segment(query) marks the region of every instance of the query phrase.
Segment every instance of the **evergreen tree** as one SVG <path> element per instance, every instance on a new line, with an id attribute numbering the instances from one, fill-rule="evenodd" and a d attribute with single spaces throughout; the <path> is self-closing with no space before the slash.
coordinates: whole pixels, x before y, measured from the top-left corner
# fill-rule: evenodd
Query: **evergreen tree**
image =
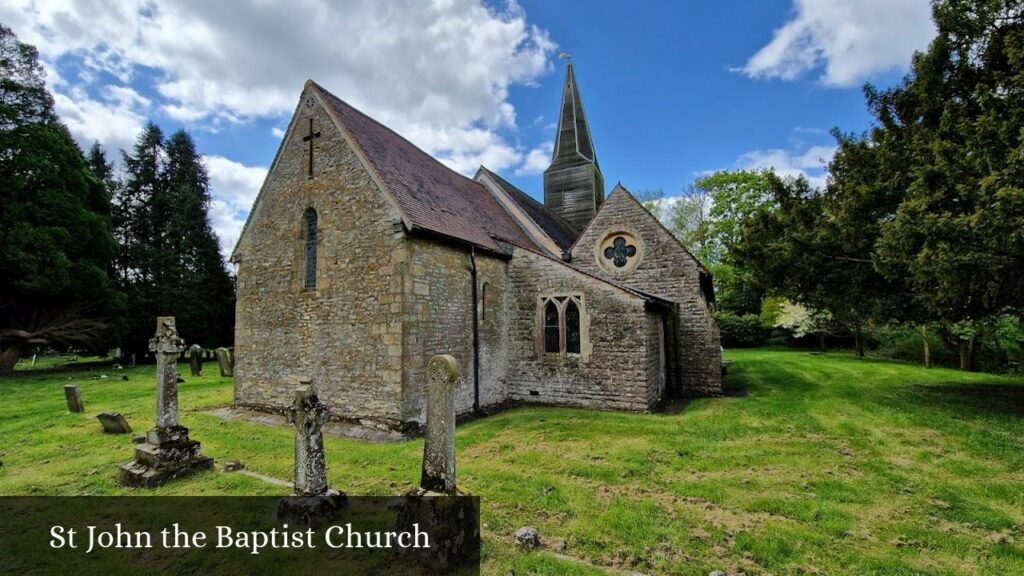
<path id="1" fill-rule="evenodd" d="M 157 217 L 157 212 L 166 213 L 165 186 L 162 177 L 165 155 L 162 130 L 153 123 L 148 123 L 140 134 L 131 154 L 123 152 L 124 177 L 117 187 L 114 198 L 114 228 L 120 247 L 117 263 L 117 272 L 122 291 L 127 295 L 130 313 L 126 319 L 127 327 L 122 349 L 125 354 L 136 354 L 139 359 L 148 355 L 148 341 L 152 336 L 154 318 L 159 314 L 159 291 L 163 240 L 166 218 Z"/>
<path id="2" fill-rule="evenodd" d="M 182 335 L 186 340 L 210 347 L 228 344 L 232 341 L 234 314 L 234 287 L 220 254 L 218 241 L 209 222 L 208 212 L 211 199 L 207 172 L 190 136 L 183 130 L 172 135 L 166 145 L 167 159 L 163 178 L 167 186 L 169 213 L 167 223 L 167 250 L 176 257 L 170 268 L 173 273 L 164 279 L 160 307 L 178 317 Z"/>
<path id="3" fill-rule="evenodd" d="M 108 328 L 103 319 L 113 316 L 120 301 L 107 273 L 116 248 L 109 221 L 110 202 L 102 183 L 93 175 L 77 145 L 53 112 L 53 100 L 45 88 L 44 77 L 35 48 L 20 42 L 9 28 L 0 25 L 0 373 L 8 373 L 21 356 L 38 346 L 81 347 L 95 351 L 102 348 Z"/>

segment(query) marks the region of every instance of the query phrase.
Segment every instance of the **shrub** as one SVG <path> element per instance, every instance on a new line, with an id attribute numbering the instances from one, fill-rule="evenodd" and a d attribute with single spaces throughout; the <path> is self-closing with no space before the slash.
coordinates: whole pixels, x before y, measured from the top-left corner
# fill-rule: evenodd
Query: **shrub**
<path id="1" fill-rule="evenodd" d="M 723 346 L 741 348 L 762 346 L 770 335 L 770 330 L 764 327 L 760 317 L 754 314 L 738 315 L 730 312 L 720 311 L 715 313 L 715 318 L 720 329 Z"/>

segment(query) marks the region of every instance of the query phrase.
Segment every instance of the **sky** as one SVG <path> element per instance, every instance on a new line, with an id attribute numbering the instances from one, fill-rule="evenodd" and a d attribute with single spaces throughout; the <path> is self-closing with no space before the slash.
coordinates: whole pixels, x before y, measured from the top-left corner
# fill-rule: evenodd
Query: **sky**
<path id="1" fill-rule="evenodd" d="M 58 114 L 84 149 L 99 140 L 112 160 L 131 148 L 144 122 L 154 121 L 168 134 L 182 127 L 193 136 L 209 170 L 212 198 L 210 218 L 225 253 L 230 252 L 273 159 L 306 79 L 312 78 L 334 94 L 377 119 L 457 171 L 471 176 L 482 163 L 542 200 L 542 173 L 549 163 L 564 75 L 563 51 L 571 54 L 600 164 L 609 189 L 618 181 L 632 191 L 662 190 L 666 196 L 678 195 L 697 177 L 717 170 L 771 168 L 784 175 L 804 175 L 820 186 L 835 148 L 830 129 L 859 133 L 871 127 L 861 88 L 866 83 L 891 86 L 905 74 L 915 50 L 923 50 L 935 35 L 928 0 L 737 0 L 703 1 L 391 0 L 167 0 L 6 0 L 0 6 L 0 21 L 39 50 Z"/>

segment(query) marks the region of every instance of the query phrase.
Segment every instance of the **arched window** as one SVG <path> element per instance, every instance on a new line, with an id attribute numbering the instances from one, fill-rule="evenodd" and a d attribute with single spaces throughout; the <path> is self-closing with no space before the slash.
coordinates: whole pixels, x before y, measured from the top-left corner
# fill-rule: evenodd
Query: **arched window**
<path id="1" fill-rule="evenodd" d="M 565 312 L 565 328 L 566 352 L 569 353 L 579 354 L 581 349 L 580 342 L 580 312 L 578 306 L 574 301 L 570 300 L 566 305 Z"/>
<path id="2" fill-rule="evenodd" d="M 581 355 L 585 347 L 586 335 L 584 331 L 585 320 L 584 316 L 585 310 L 584 301 L 581 294 L 541 296 L 540 302 L 543 325 L 542 340 L 541 345 L 545 354 L 566 354 Z"/>
<path id="3" fill-rule="evenodd" d="M 561 347 L 559 313 L 558 308 L 554 301 L 549 301 L 545 307 L 544 312 L 544 349 L 546 353 L 560 353 Z"/>
<path id="4" fill-rule="evenodd" d="M 304 287 L 307 289 L 312 289 L 316 287 L 316 272 L 318 232 L 318 220 L 316 211 L 310 207 L 304 214 L 305 240 L 305 264 Z"/>

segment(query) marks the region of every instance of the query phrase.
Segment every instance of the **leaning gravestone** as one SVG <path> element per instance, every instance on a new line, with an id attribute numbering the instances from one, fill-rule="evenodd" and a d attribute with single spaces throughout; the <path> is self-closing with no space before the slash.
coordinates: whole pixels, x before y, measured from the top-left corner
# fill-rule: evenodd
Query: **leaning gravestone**
<path id="1" fill-rule="evenodd" d="M 120 434 L 131 433 L 132 429 L 123 415 L 119 413 L 101 413 L 96 416 L 102 425 L 105 433 L 114 434 Z"/>
<path id="2" fill-rule="evenodd" d="M 219 368 L 222 377 L 233 377 L 233 360 L 231 352 L 229 349 L 221 347 L 216 349 L 215 353 Z"/>
<path id="3" fill-rule="evenodd" d="M 192 377 L 198 377 L 202 375 L 202 367 L 203 363 L 202 356 L 202 349 L 198 344 L 194 344 L 189 348 L 190 356 L 190 372 Z"/>
<path id="4" fill-rule="evenodd" d="M 416 524 L 431 535 L 431 541 L 437 543 L 430 551 L 424 551 L 423 560 L 436 571 L 445 572 L 478 558 L 480 548 L 479 511 L 476 500 L 460 492 L 456 486 L 455 445 L 455 413 L 454 394 L 458 371 L 457 361 L 450 354 L 431 357 L 427 367 L 428 380 L 426 425 L 420 487 L 407 495 L 398 515 L 397 526 L 399 531 L 413 530 Z M 417 553 L 416 549 L 409 549 L 413 554 Z"/>
<path id="5" fill-rule="evenodd" d="M 84 413 L 84 404 L 82 398 L 80 389 L 76 386 L 72 385 L 65 385 L 64 389 L 68 410 L 72 413 Z"/>
<path id="6" fill-rule="evenodd" d="M 170 480 L 213 467 L 213 460 L 202 455 L 200 443 L 189 438 L 188 429 L 180 425 L 178 420 L 177 369 L 176 359 L 184 349 L 184 342 L 177 334 L 174 317 L 158 317 L 156 336 L 150 340 L 150 350 L 155 353 L 157 362 L 157 404 L 156 426 L 147 432 L 145 443 L 135 445 L 135 461 L 122 465 L 120 479 L 123 484 L 136 487 L 156 487 Z"/>
<path id="7" fill-rule="evenodd" d="M 292 406 L 288 410 L 288 422 L 294 424 L 296 429 L 295 444 L 295 494 L 280 501 L 277 510 L 277 517 L 281 521 L 300 526 L 315 528 L 333 519 L 344 509 L 347 499 L 345 495 L 329 488 L 327 481 L 322 428 L 329 418 L 329 408 L 319 400 L 317 390 L 307 382 L 297 390 Z"/>

